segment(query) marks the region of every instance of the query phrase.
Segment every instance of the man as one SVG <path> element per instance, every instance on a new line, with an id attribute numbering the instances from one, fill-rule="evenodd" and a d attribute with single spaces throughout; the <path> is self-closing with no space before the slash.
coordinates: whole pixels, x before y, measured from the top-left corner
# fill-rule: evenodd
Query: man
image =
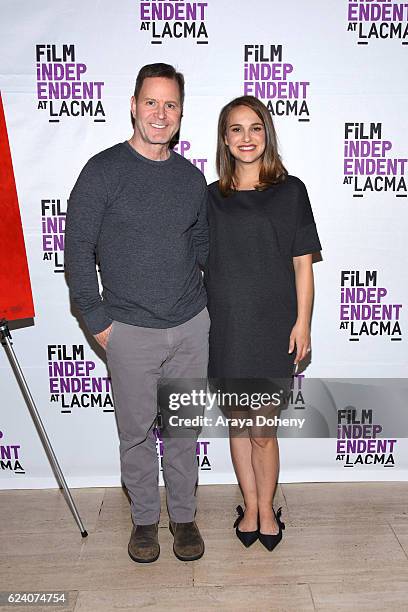
<path id="1" fill-rule="evenodd" d="M 131 102 L 131 111 L 134 130 L 132 137 L 92 157 L 84 167 L 71 193 L 67 212 L 65 258 L 71 297 L 78 307 L 88 328 L 106 352 L 112 381 L 119 434 L 122 479 L 130 496 L 133 527 L 127 552 L 134 561 L 149 563 L 159 557 L 158 527 L 160 504 L 158 484 L 159 469 L 154 431 L 157 419 L 157 384 L 163 378 L 205 378 L 207 369 L 209 319 L 200 267 L 205 263 L 208 246 L 208 231 L 206 217 L 206 182 L 200 171 L 169 147 L 180 129 L 184 95 L 184 77 L 170 65 L 159 63 L 144 66 L 139 72 Z M 197 483 L 196 432 L 191 430 L 187 434 L 166 439 L 163 464 L 171 531 L 174 536 L 174 553 L 182 561 L 199 559 L 204 553 L 204 544 L 194 519 L 196 508 L 195 492 Z M 103 291 L 100 297 L 95 264 L 99 261 Z"/>

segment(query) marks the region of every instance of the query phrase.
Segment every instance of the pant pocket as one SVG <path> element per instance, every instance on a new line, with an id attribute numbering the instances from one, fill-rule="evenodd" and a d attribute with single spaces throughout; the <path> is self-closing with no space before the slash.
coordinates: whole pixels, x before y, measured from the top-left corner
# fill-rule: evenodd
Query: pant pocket
<path id="1" fill-rule="evenodd" d="M 105 349 L 106 353 L 110 347 L 112 342 L 112 338 L 116 324 L 116 321 L 112 321 L 111 331 L 110 331 L 106 345 Z"/>

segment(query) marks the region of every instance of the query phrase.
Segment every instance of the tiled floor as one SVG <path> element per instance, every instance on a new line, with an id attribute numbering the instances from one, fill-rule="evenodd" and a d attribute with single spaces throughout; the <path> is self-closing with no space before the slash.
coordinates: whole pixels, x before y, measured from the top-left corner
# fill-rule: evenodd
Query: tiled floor
<path id="1" fill-rule="evenodd" d="M 47 610 L 94 612 L 120 610 L 196 610 L 297 611 L 408 611 L 408 486 L 404 483 L 314 483 L 280 485 L 274 507 L 283 506 L 283 519 L 286 524 L 283 542 L 270 554 L 258 542 L 246 550 L 236 538 L 232 526 L 235 506 L 242 501 L 238 488 L 232 485 L 203 486 L 199 487 L 199 508 L 197 520 L 206 543 L 206 554 L 198 562 L 184 563 L 174 558 L 164 499 L 160 531 L 161 556 L 157 562 L 147 565 L 134 564 L 126 553 L 131 524 L 128 501 L 121 488 L 71 490 L 90 536 L 83 540 L 61 494 L 58 490 L 0 491 L 0 591 L 69 591 L 69 605 L 62 607 L 34 607 L 34 611 Z M 1 610 L 22 610 L 28 607 L 0 606 Z"/>

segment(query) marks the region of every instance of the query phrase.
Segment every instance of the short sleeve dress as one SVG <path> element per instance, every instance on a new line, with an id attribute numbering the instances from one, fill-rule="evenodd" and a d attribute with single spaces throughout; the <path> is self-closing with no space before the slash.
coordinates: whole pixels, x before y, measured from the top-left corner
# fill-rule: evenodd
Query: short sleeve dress
<path id="1" fill-rule="evenodd" d="M 210 253 L 207 265 L 205 278 L 208 297 L 208 307 L 211 319 L 209 373 L 209 379 L 250 379 L 291 378 L 295 353 L 288 354 L 289 337 L 297 316 L 297 301 L 293 257 L 320 251 L 321 247 L 306 187 L 298 177 L 288 175 L 285 180 L 262 191 L 238 191 L 227 197 L 222 196 L 218 187 L 218 181 L 209 186 L 209 203 Z"/>

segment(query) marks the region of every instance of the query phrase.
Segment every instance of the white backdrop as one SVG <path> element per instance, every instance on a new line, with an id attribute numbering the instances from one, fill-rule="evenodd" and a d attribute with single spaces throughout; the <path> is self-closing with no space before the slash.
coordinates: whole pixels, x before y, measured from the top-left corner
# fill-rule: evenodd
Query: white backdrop
<path id="1" fill-rule="evenodd" d="M 294 0 L 285 4 L 263 0 L 210 0 L 201 3 L 112 1 L 46 0 L 2 0 L 0 80 L 28 257 L 36 312 L 34 325 L 13 332 L 15 349 L 64 472 L 71 486 L 118 486 L 120 479 L 117 431 L 106 380 L 95 381 L 103 390 L 93 394 L 94 407 L 85 392 L 54 395 L 49 376 L 49 365 L 56 360 L 90 361 L 91 377 L 105 379 L 108 375 L 102 354 L 88 340 L 70 309 L 63 269 L 63 225 L 67 199 L 78 174 L 91 155 L 131 136 L 129 101 L 140 66 L 160 60 L 174 65 L 186 75 L 186 98 L 179 150 L 203 170 L 209 183 L 215 180 L 216 125 L 220 108 L 235 96 L 256 92 L 251 78 L 245 78 L 245 63 L 262 64 L 266 73 L 274 63 L 269 100 L 285 166 L 307 184 L 323 248 L 323 260 L 314 266 L 316 291 L 312 333 L 312 362 L 304 372 L 305 377 L 407 378 L 406 311 L 408 292 L 405 240 L 407 215 L 406 160 L 408 148 L 406 110 L 408 103 L 406 13 L 392 14 L 396 3 L 350 2 L 346 0 Z M 57 486 L 5 354 L 1 349 L 0 489 Z M 336 438 L 281 440 L 281 482 L 407 479 L 408 457 L 406 439 L 402 437 L 392 447 L 393 470 L 369 462 L 364 452 L 353 469 L 344 469 L 345 459 L 337 458 Z M 394 306 L 387 312 L 368 312 L 368 318 L 346 323 L 340 319 L 342 271 L 358 273 L 367 286 L 387 289 L 379 303 Z M 203 439 L 199 447 L 200 483 L 235 482 L 226 439 Z M 360 152 L 360 170 L 345 162 L 345 141 L 364 141 L 371 153 Z M 358 21 L 358 10 L 371 11 L 366 20 Z M 351 287 L 351 274 L 343 275 L 346 287 Z M 290 87 L 300 96 L 287 98 Z M 52 74 L 51 86 L 44 71 Z M 67 78 L 59 79 L 62 68 Z"/>

